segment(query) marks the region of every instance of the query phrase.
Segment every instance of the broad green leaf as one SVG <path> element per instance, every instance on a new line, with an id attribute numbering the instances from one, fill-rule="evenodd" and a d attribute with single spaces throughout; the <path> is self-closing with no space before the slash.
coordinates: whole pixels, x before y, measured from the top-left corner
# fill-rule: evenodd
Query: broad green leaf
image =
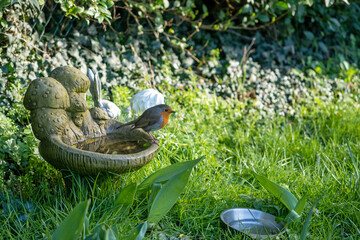
<path id="1" fill-rule="evenodd" d="M 308 213 L 307 217 L 305 221 L 305 223 L 302 229 L 300 237 L 300 240 L 305 240 L 306 238 L 306 234 L 308 230 L 308 226 L 309 227 L 312 215 L 314 209 L 320 200 L 322 199 L 323 195 L 318 199 L 317 199 L 315 203 L 313 205 Z"/>
<path id="2" fill-rule="evenodd" d="M 291 210 L 287 216 L 285 218 L 285 222 L 289 224 L 290 223 L 301 217 L 295 210 Z"/>
<path id="3" fill-rule="evenodd" d="M 160 183 L 154 183 L 152 189 L 148 202 L 148 208 L 150 209 L 153 202 L 158 193 L 161 189 L 162 188 L 162 184 Z"/>
<path id="4" fill-rule="evenodd" d="M 241 8 L 241 12 L 243 13 L 247 13 L 252 14 L 253 13 L 253 9 L 251 5 L 250 4 L 246 4 Z"/>
<path id="5" fill-rule="evenodd" d="M 0 20 L 0 24 L 3 28 L 7 27 L 8 23 L 7 24 L 6 20 L 2 19 Z"/>
<path id="6" fill-rule="evenodd" d="M 112 1 L 107 1 L 106 2 L 105 1 L 107 8 L 111 8 L 114 4 L 114 2 Z"/>
<path id="7" fill-rule="evenodd" d="M 281 10 L 285 10 L 289 8 L 288 4 L 286 2 L 282 1 L 276 1 L 275 6 L 276 4 L 276 8 L 277 7 Z"/>
<path id="8" fill-rule="evenodd" d="M 314 34 L 312 32 L 308 31 L 304 31 L 304 34 L 306 38 L 310 41 L 312 41 L 314 38 Z"/>
<path id="9" fill-rule="evenodd" d="M 295 209 L 296 206 L 298 202 L 295 196 L 290 192 L 286 189 L 275 183 L 269 180 L 265 177 L 257 174 L 254 171 L 253 174 L 263 187 L 271 193 L 283 203 L 290 211 Z"/>
<path id="10" fill-rule="evenodd" d="M 145 223 L 140 224 L 130 231 L 130 232 L 128 236 L 125 240 L 142 240 L 144 237 L 147 230 L 147 222 L 143 222 Z"/>
<path id="11" fill-rule="evenodd" d="M 115 205 L 114 207 L 116 211 L 122 208 L 126 208 L 131 206 L 133 203 L 135 197 L 136 189 L 137 191 L 137 186 L 134 182 L 133 184 L 130 184 L 122 189 L 118 195 L 115 201 Z"/>
<path id="12" fill-rule="evenodd" d="M 166 214 L 173 206 L 177 200 L 179 196 L 184 189 L 188 181 L 191 172 L 191 168 L 179 174 L 174 176 L 164 184 L 164 185 L 158 193 L 155 198 L 150 209 L 148 217 L 148 221 L 152 223 L 156 223 L 162 219 Z"/>
<path id="13" fill-rule="evenodd" d="M 79 203 L 72 211 L 62 222 L 58 228 L 55 231 L 52 237 L 52 240 L 65 240 L 63 239 L 72 240 L 77 240 L 83 230 L 85 218 L 88 208 L 90 204 L 90 200 L 86 201 L 84 201 Z"/>
<path id="14" fill-rule="evenodd" d="M 261 22 L 269 22 L 270 19 L 269 16 L 268 16 L 264 14 L 260 14 L 258 17 Z"/>
<path id="15" fill-rule="evenodd" d="M 105 225 L 101 224 L 102 225 L 98 225 L 93 231 L 93 235 L 92 233 L 91 235 L 86 237 L 85 240 L 116 240 L 118 239 L 115 235 L 112 229 L 106 227 Z"/>
<path id="16" fill-rule="evenodd" d="M 333 23 L 338 27 L 342 26 L 341 25 L 339 21 L 335 18 L 330 18 L 330 21 Z"/>
<path id="17" fill-rule="evenodd" d="M 155 183 L 163 182 L 168 180 L 174 176 L 187 170 L 192 168 L 193 167 L 199 162 L 205 158 L 204 156 L 201 157 L 195 160 L 183 162 L 176 163 L 169 166 L 161 169 L 152 174 L 141 183 L 138 187 L 138 191 L 146 190 L 150 187 Z"/>
<path id="18" fill-rule="evenodd" d="M 301 215 L 304 209 L 306 203 L 306 199 L 307 197 L 305 194 L 297 203 L 294 209 L 294 211 L 295 211 L 300 215 Z"/>
<path id="19" fill-rule="evenodd" d="M 0 0 L 0 8 L 8 7 L 10 5 L 11 1 L 9 0 Z"/>
<path id="20" fill-rule="evenodd" d="M 294 209 L 290 211 L 290 213 L 286 216 L 285 221 L 288 223 L 290 223 L 301 217 L 301 215 L 306 203 L 306 195 L 305 195 L 298 201 Z"/>
<path id="21" fill-rule="evenodd" d="M 202 4 L 202 9 L 204 13 L 208 13 L 208 9 L 206 5 L 204 4 Z"/>
<path id="22" fill-rule="evenodd" d="M 67 14 L 72 15 L 76 17 L 77 17 L 76 15 L 83 12 L 84 11 L 84 7 L 76 6 L 72 8 L 67 12 Z"/>
<path id="23" fill-rule="evenodd" d="M 130 184 L 123 188 L 117 196 L 114 203 L 111 213 L 112 214 L 104 214 L 98 222 L 105 222 L 107 218 L 108 219 L 112 217 L 112 215 L 116 214 L 120 214 L 122 216 L 126 215 L 128 210 L 132 205 L 135 198 L 135 194 L 137 189 L 137 185 L 133 183 L 134 184 Z"/>

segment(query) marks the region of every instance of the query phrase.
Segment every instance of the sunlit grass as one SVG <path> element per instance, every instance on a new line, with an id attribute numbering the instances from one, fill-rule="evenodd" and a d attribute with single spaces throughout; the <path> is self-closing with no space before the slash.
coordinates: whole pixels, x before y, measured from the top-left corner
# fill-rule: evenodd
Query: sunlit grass
<path id="1" fill-rule="evenodd" d="M 73 208 L 79 202 L 91 199 L 88 216 L 91 229 L 101 222 L 109 226 L 116 225 L 121 236 L 125 236 L 136 225 L 147 219 L 147 207 L 142 198 L 136 198 L 133 206 L 127 214 L 114 215 L 112 211 L 113 204 L 120 189 L 131 183 L 139 183 L 155 171 L 174 163 L 195 159 L 204 155 L 205 159 L 197 165 L 193 171 L 185 191 L 173 208 L 156 226 L 152 226 L 145 236 L 149 239 L 159 239 L 163 236 L 170 237 L 197 239 L 248 239 L 247 237 L 230 230 L 223 226 L 219 218 L 221 211 L 234 207 L 251 207 L 283 217 L 287 216 L 288 210 L 258 183 L 250 172 L 253 171 L 286 188 L 298 198 L 307 194 L 308 198 L 304 213 L 309 211 L 314 202 L 324 194 L 314 210 L 308 231 L 309 239 L 360 239 L 360 180 L 356 169 L 360 168 L 359 160 L 360 114 L 358 107 L 345 103 L 308 108 L 307 113 L 297 119 L 289 119 L 281 117 L 262 119 L 255 114 L 244 115 L 241 104 L 237 102 L 199 93 L 178 91 L 167 95 L 166 101 L 177 113 L 163 130 L 153 133 L 160 141 L 159 151 L 154 160 L 138 171 L 106 179 L 73 179 L 73 187 L 67 194 L 61 184 L 53 187 L 53 193 L 41 194 L 41 189 L 34 189 L 34 195 L 28 199 L 22 199 L 22 203 L 29 202 L 35 205 L 26 222 L 19 220 L 23 208 L 13 209 L 0 215 L 0 234 L 7 239 L 49 239 L 54 230 Z M 284 239 L 299 239 L 306 217 L 306 213 L 299 220 L 288 226 Z M 21 193 L 9 193 L 2 201 L 8 203 Z M 348 141 L 354 160 L 351 158 L 347 143 Z M 124 96 L 119 93 L 118 98 L 125 100 Z"/>

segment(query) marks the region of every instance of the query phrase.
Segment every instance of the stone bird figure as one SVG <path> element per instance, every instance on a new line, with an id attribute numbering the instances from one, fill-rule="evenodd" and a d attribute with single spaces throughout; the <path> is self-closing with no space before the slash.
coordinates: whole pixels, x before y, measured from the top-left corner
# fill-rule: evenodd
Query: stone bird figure
<path id="1" fill-rule="evenodd" d="M 94 105 L 100 108 L 105 111 L 108 116 L 113 119 L 119 119 L 121 115 L 121 111 L 120 110 L 113 102 L 106 100 L 101 99 L 101 84 L 98 75 L 97 71 L 94 70 L 94 72 L 89 68 L 87 72 L 88 78 L 89 78 L 91 83 L 90 88 L 90 92 L 94 101 Z"/>

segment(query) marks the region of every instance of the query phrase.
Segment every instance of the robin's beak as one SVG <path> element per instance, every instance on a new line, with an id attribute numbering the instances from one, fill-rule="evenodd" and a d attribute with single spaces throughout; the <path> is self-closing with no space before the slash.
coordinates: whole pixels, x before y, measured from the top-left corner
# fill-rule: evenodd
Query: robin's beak
<path id="1" fill-rule="evenodd" d="M 176 113 L 176 111 L 172 111 L 169 113 Z"/>

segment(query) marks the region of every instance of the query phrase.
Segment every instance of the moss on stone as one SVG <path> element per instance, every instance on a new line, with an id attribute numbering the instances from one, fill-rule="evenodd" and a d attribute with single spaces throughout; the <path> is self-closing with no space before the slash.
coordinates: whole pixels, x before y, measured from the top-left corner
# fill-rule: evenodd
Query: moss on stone
<path id="1" fill-rule="evenodd" d="M 61 109 L 39 108 L 31 111 L 31 118 L 32 128 L 35 135 L 39 140 L 43 140 L 52 134 L 61 134 L 68 123 L 70 121 L 67 114 L 65 110 Z"/>
<path id="2" fill-rule="evenodd" d="M 42 108 L 64 109 L 70 107 L 70 102 L 68 93 L 64 87 L 55 79 L 46 77 L 47 78 L 40 78 L 33 81 L 30 84 L 24 98 L 24 105 L 26 109 L 31 110 Z"/>
<path id="3" fill-rule="evenodd" d="M 59 67 L 55 69 L 51 72 L 50 76 L 58 81 L 70 92 L 84 93 L 89 89 L 90 85 L 90 81 L 86 75 L 79 70 L 73 67 L 69 66 L 62 66 L 64 67 Z"/>

